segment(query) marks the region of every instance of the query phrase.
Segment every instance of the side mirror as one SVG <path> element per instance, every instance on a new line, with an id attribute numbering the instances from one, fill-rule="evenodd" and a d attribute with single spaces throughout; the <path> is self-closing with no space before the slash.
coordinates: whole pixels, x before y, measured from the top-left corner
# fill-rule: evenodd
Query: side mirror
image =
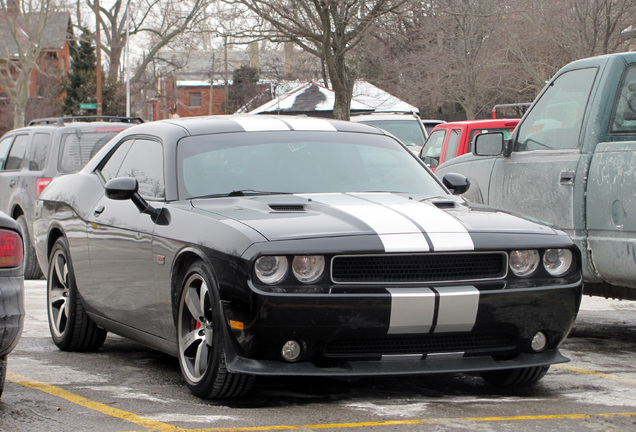
<path id="1" fill-rule="evenodd" d="M 478 156 L 496 156 L 502 154 L 504 150 L 504 144 L 503 133 L 499 132 L 493 132 L 477 135 L 475 138 L 473 153 Z"/>
<path id="2" fill-rule="evenodd" d="M 168 214 L 161 209 L 157 209 L 151 206 L 138 192 L 138 181 L 136 178 L 128 177 L 113 178 L 105 184 L 106 196 L 111 199 L 116 200 L 131 200 L 141 213 L 148 214 L 154 222 L 161 225 L 166 224 L 169 222 Z"/>
<path id="3" fill-rule="evenodd" d="M 465 193 L 469 189 L 470 185 L 470 181 L 464 176 L 460 174 L 454 173 L 448 173 L 443 177 L 442 182 L 445 187 L 450 190 L 453 195 L 459 195 Z"/>

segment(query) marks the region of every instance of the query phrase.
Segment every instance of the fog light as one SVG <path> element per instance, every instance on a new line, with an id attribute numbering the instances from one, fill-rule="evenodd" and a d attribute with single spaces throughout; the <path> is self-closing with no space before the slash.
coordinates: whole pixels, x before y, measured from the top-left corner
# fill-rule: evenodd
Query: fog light
<path id="1" fill-rule="evenodd" d="M 297 341 L 291 340 L 285 343 L 282 348 L 281 353 L 283 358 L 287 361 L 293 362 L 299 358 L 301 354 L 301 345 Z"/>
<path id="2" fill-rule="evenodd" d="M 547 338 L 543 332 L 539 332 L 533 337 L 531 345 L 532 349 L 536 352 L 540 352 L 544 350 L 546 346 L 547 342 Z"/>

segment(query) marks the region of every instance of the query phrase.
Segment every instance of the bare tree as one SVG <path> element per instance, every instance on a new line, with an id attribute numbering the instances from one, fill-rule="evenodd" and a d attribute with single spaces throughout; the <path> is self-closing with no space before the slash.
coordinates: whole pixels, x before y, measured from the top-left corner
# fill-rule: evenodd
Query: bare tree
<path id="1" fill-rule="evenodd" d="M 3 11 L 0 16 L 0 85 L 4 90 L 13 106 L 14 122 L 14 128 L 24 126 L 26 109 L 29 102 L 32 72 L 38 67 L 38 61 L 44 45 L 44 37 L 53 3 L 49 0 L 7 0 L 0 0 L 0 7 Z"/>
<path id="2" fill-rule="evenodd" d="M 355 49 L 384 16 L 398 11 L 408 0 L 372 0 L 368 1 L 350 0 L 236 0 L 229 3 L 238 3 L 243 5 L 263 21 L 263 25 L 242 34 L 254 38 L 260 37 L 276 42 L 292 42 L 307 52 L 324 61 L 330 82 L 335 94 L 334 117 L 341 119 L 349 119 L 353 86 L 357 77 Z"/>

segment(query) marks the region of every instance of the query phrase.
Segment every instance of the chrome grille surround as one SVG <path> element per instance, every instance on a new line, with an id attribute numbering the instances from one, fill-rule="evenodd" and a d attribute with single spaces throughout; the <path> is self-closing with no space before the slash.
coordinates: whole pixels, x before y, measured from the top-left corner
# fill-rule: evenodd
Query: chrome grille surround
<path id="1" fill-rule="evenodd" d="M 501 280 L 507 276 L 508 262 L 508 254 L 502 251 L 490 252 L 467 252 L 440 253 L 436 252 L 413 254 L 379 254 L 357 255 L 338 255 L 333 257 L 331 261 L 331 279 L 334 284 L 405 284 L 482 281 L 487 280 Z"/>

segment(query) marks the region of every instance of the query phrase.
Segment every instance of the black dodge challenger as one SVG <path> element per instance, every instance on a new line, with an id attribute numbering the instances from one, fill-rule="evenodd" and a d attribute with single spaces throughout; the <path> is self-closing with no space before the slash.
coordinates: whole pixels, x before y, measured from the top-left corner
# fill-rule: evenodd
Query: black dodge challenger
<path id="1" fill-rule="evenodd" d="M 98 350 L 109 331 L 178 357 L 185 381 L 192 392 L 201 397 L 230 397 L 246 394 L 257 375 L 350 377 L 458 372 L 477 373 L 496 385 L 527 385 L 542 379 L 551 364 L 567 361 L 558 350 L 574 322 L 582 296 L 580 254 L 567 235 L 546 225 L 486 207 L 474 206 L 448 192 L 463 193 L 469 185 L 464 177 L 448 175 L 442 184 L 405 146 L 383 130 L 361 124 L 305 117 L 221 116 L 167 120 L 135 126 L 116 135 L 79 173 L 55 178 L 36 201 L 35 243 L 38 259 L 46 274 L 49 323 L 53 341 L 62 351 Z"/>

